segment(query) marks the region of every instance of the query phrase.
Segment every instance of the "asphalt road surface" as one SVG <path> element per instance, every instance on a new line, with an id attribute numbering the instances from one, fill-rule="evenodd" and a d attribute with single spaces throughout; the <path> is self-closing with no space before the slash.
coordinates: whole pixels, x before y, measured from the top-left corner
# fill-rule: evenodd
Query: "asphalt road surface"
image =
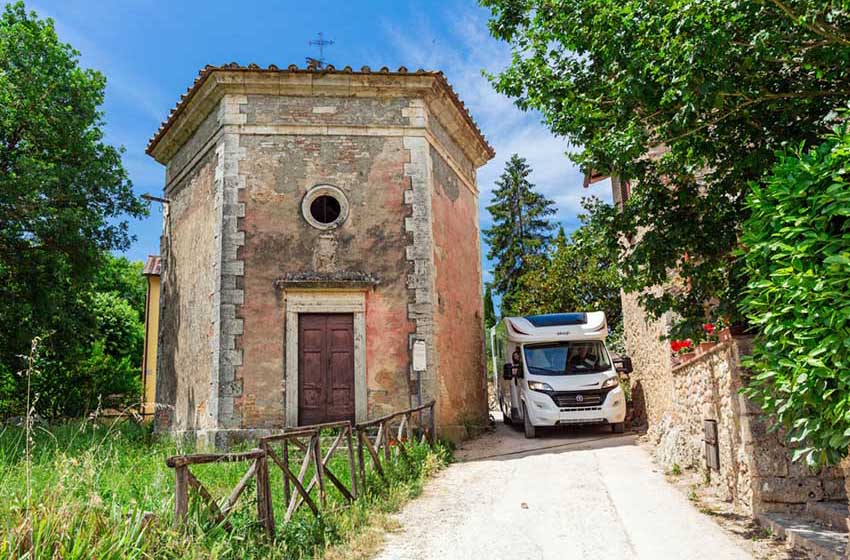
<path id="1" fill-rule="evenodd" d="M 422 495 L 408 504 L 397 516 L 401 529 L 389 535 L 378 557 L 383 560 L 464 559 L 550 559 L 743 560 L 751 557 L 723 530 L 694 508 L 682 493 L 669 485 L 643 449 L 635 444 L 635 435 L 612 435 L 606 427 L 545 431 L 534 440 L 525 440 L 521 431 L 499 424 L 496 431 L 465 445 L 457 453 L 460 462 L 452 465 L 428 482 Z"/>

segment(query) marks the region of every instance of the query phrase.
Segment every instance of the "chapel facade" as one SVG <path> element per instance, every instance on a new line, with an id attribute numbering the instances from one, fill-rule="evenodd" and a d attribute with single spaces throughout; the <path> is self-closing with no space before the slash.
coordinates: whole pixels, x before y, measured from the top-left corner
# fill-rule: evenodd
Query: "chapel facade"
<path id="1" fill-rule="evenodd" d="M 202 442 L 219 445 L 285 427 L 341 420 L 361 421 L 435 399 L 438 434 L 455 439 L 463 436 L 465 425 L 485 422 L 487 411 L 480 242 L 476 170 L 495 155 L 441 72 L 334 69 L 263 68 L 232 65 L 205 68 L 149 144 L 147 153 L 166 166 L 164 223 L 161 246 L 161 304 L 156 385 L 157 429 L 196 436 Z"/>

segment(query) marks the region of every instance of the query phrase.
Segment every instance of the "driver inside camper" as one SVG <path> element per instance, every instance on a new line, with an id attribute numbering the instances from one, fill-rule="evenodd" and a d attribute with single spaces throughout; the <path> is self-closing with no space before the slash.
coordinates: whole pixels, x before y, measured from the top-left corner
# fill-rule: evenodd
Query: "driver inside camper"
<path id="1" fill-rule="evenodd" d="M 595 369 L 597 365 L 597 358 L 591 351 L 591 346 L 587 344 L 576 344 L 571 350 L 567 363 L 568 369 L 573 371 L 578 370 Z"/>

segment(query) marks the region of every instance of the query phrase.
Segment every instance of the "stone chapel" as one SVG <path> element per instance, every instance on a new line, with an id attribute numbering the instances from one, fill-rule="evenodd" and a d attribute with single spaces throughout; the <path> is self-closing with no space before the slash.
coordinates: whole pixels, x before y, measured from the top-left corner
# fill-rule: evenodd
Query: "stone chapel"
<path id="1" fill-rule="evenodd" d="M 166 166 L 156 393 L 156 429 L 195 437 L 202 443 L 226 446 L 229 442 L 285 427 L 341 420 L 361 421 L 435 399 L 438 434 L 456 440 L 464 435 L 464 425 L 484 423 L 487 413 L 480 243 L 476 170 L 495 154 L 441 72 L 334 69 L 266 68 L 234 65 L 206 66 L 148 145 L 147 153 Z"/>

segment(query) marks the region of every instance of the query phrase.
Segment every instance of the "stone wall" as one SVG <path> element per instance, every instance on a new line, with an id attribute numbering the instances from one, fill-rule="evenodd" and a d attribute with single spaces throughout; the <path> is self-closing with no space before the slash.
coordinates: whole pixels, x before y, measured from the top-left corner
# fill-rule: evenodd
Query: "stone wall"
<path id="1" fill-rule="evenodd" d="M 648 426 L 650 430 L 659 425 L 662 419 L 672 408 L 673 391 L 670 373 L 671 363 L 668 342 L 662 338 L 667 335 L 667 323 L 665 319 L 654 321 L 648 318 L 639 303 L 637 295 L 623 292 L 621 295 L 627 354 L 632 358 L 634 370 L 631 376 L 633 407 L 632 426 Z"/>
<path id="2" fill-rule="evenodd" d="M 443 436 L 453 439 L 467 438 L 467 426 L 484 426 L 487 416 L 486 383 L 480 244 L 477 225 L 478 215 L 477 192 L 452 169 L 447 162 L 435 149 L 431 148 L 434 187 L 432 200 L 435 277 L 437 300 L 434 318 L 439 375 L 437 421 Z"/>
<path id="3" fill-rule="evenodd" d="M 791 461 L 791 450 L 785 444 L 781 433 L 769 432 L 767 419 L 758 408 L 739 392 L 744 382 L 745 373 L 740 366 L 740 356 L 750 352 L 751 338 L 737 338 L 720 344 L 671 369 L 672 393 L 671 408 L 652 432 L 656 448 L 656 458 L 663 467 L 695 468 L 703 472 L 720 497 L 734 503 L 742 511 L 752 514 L 768 511 L 787 511 L 800 510 L 810 501 L 844 499 L 843 476 L 839 469 L 828 468 L 816 473 L 805 466 Z M 720 470 L 708 470 L 704 456 L 704 420 L 715 420 L 717 424 Z"/>
<path id="4" fill-rule="evenodd" d="M 216 201 L 214 179 L 217 158 L 214 151 L 208 151 L 184 177 L 167 192 L 170 200 L 164 219 L 165 229 L 162 241 L 162 286 L 156 395 L 156 424 L 159 429 L 202 432 L 214 426 L 216 421 L 210 409 L 210 383 L 214 376 L 215 328 L 217 307 L 211 299 L 216 292 L 217 274 L 215 241 L 216 237 Z"/>
<path id="5" fill-rule="evenodd" d="M 260 128 L 240 135 L 240 146 L 245 153 L 238 166 L 245 185 L 242 199 L 246 214 L 239 224 L 246 240 L 240 256 L 245 262 L 244 302 L 237 310 L 243 321 L 243 332 L 236 343 L 244 355 L 237 374 L 243 388 L 235 406 L 243 428 L 271 428 L 283 426 L 285 391 L 298 389 L 285 387 L 283 345 L 286 327 L 285 290 L 275 286 L 275 281 L 285 275 L 348 272 L 367 273 L 379 282 L 366 293 L 366 335 L 368 415 L 375 416 L 410 406 L 408 338 L 414 327 L 407 317 L 407 277 L 411 269 L 404 253 L 409 237 L 404 229 L 404 218 L 410 211 L 403 197 L 409 180 L 404 177 L 404 167 L 409 157 L 401 138 L 377 135 L 301 134 L 289 129 L 286 134 L 264 134 Z M 391 99 L 382 105 L 373 99 L 315 98 L 287 98 L 250 95 L 239 110 L 247 116 L 247 126 L 298 121 L 356 124 L 378 122 L 389 124 L 401 122 L 404 103 Z M 337 228 L 323 231 L 310 226 L 302 216 L 301 201 L 306 192 L 318 184 L 331 184 L 344 194 L 350 206 L 347 220 Z"/>

